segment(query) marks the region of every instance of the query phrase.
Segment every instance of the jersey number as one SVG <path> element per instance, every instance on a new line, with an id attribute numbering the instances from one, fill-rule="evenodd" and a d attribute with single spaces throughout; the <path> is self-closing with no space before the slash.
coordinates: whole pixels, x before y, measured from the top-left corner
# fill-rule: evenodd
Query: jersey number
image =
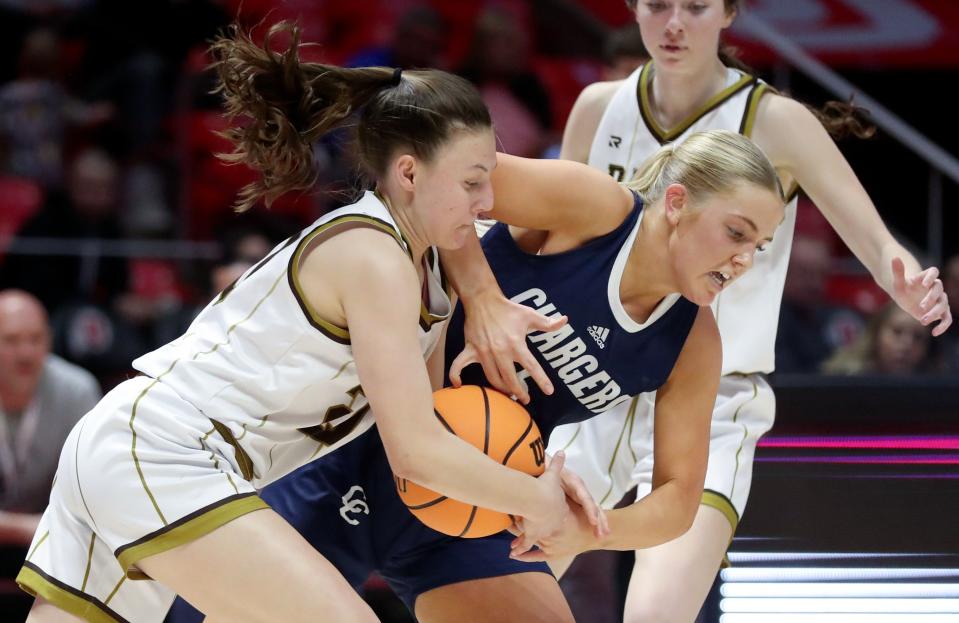
<path id="1" fill-rule="evenodd" d="M 353 404 L 358 397 L 363 395 L 362 389 L 359 385 L 347 391 L 351 399 L 349 404 L 339 404 L 329 407 L 326 412 L 322 423 L 314 426 L 301 428 L 298 430 L 324 446 L 330 446 L 340 441 L 355 429 L 369 409 L 369 404 L 365 404 L 348 418 L 338 424 L 333 424 L 333 422 L 351 413 Z"/>

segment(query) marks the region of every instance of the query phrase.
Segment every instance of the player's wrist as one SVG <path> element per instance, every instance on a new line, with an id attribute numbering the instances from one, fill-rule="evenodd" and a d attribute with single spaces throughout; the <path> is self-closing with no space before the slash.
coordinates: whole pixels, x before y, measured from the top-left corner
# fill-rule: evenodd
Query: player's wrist
<path id="1" fill-rule="evenodd" d="M 464 305 L 468 308 L 472 306 L 481 304 L 485 301 L 495 301 L 505 297 L 495 280 L 490 281 L 482 280 L 472 280 L 469 285 L 457 290 L 457 294 Z"/>

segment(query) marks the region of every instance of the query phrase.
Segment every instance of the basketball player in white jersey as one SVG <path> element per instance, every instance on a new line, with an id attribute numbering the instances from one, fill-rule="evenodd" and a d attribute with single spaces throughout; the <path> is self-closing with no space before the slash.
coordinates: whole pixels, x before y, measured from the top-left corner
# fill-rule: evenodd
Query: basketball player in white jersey
<path id="1" fill-rule="evenodd" d="M 177 592 L 217 621 L 315 621 L 376 621 L 374 614 L 337 571 L 257 496 L 257 490 L 310 460 L 342 446 L 377 422 L 394 473 L 464 501 L 525 517 L 531 540 L 554 533 L 568 512 L 557 459 L 539 479 L 504 467 L 457 437 L 449 435 L 433 415 L 431 386 L 424 359 L 433 349 L 452 306 L 441 282 L 436 248 L 455 249 L 473 232 L 473 218 L 491 208 L 490 174 L 497 163 L 489 114 L 476 90 L 463 79 L 437 71 L 400 72 L 384 68 L 348 69 L 296 61 L 298 33 L 292 28 L 290 49 L 282 54 L 267 53 L 240 32 L 213 45 L 229 114 L 246 116 L 246 124 L 233 130 L 234 161 L 246 163 L 264 176 L 241 195 L 241 208 L 312 183 L 311 143 L 361 109 L 357 131 L 360 160 L 377 185 L 357 202 L 329 214 L 276 248 L 204 309 L 183 337 L 133 362 L 140 375 L 119 385 L 76 425 L 64 447 L 51 499 L 17 582 L 38 598 L 27 621 L 161 621 Z M 541 322 L 545 330 L 563 323 Z"/>
<path id="2" fill-rule="evenodd" d="M 776 167 L 784 189 L 802 187 L 881 286 L 905 310 L 939 336 L 951 325 L 951 315 L 936 268 L 924 269 L 889 233 L 865 191 L 818 118 L 803 105 L 778 93 L 744 72 L 728 66 L 718 52 L 721 32 L 733 22 L 739 0 L 628 0 L 652 60 L 625 80 L 596 84 L 585 89 L 575 104 L 564 135 L 561 157 L 588 163 L 625 181 L 664 143 L 682 140 L 695 131 L 724 128 L 749 135 L 765 152 Z M 701 505 L 690 531 L 665 545 L 637 551 L 625 612 L 626 622 L 693 621 L 718 570 L 748 497 L 755 443 L 773 424 L 775 400 L 763 376 L 773 370 L 778 314 L 795 220 L 795 200 L 787 206 L 786 219 L 765 251 L 756 255 L 754 269 L 720 293 L 713 305 L 723 342 L 723 377 L 714 411 L 708 469 Z M 557 428 L 550 440 L 550 451 L 566 450 L 567 466 L 585 479 L 595 499 L 610 508 L 634 485 L 638 487 L 638 503 L 608 513 L 612 531 L 602 548 L 632 550 L 652 490 L 659 484 L 652 460 L 654 394 L 644 394 L 631 402 L 583 423 Z M 601 548 L 594 537 L 572 524 L 564 536 L 524 559 L 566 558 L 553 569 L 564 568 L 575 553 Z M 482 349 L 482 329 L 468 332 L 469 340 Z M 728 233 L 735 238 L 752 233 L 747 224 Z M 854 123 L 848 116 L 834 125 Z M 488 352 L 477 359 L 496 358 Z"/>

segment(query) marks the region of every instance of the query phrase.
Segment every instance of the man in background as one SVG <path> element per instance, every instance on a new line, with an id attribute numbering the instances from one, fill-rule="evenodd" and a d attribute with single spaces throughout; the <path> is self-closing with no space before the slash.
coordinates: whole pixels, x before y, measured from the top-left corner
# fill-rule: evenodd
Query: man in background
<path id="1" fill-rule="evenodd" d="M 97 403 L 101 395 L 98 383 L 90 373 L 50 353 L 51 336 L 45 309 L 35 297 L 21 290 L 9 289 L 0 291 L 0 557 L 4 562 L 29 545 L 42 512 L 47 504 L 62 445 L 77 420 Z"/>

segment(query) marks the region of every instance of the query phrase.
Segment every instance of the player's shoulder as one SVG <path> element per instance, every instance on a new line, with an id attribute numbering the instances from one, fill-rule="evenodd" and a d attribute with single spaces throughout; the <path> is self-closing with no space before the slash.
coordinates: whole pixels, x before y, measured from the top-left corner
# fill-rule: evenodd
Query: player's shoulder
<path id="1" fill-rule="evenodd" d="M 592 110 L 604 111 L 617 91 L 621 88 L 626 81 L 624 78 L 619 80 L 603 81 L 593 83 L 585 87 L 577 98 L 576 106 Z"/>
<path id="2" fill-rule="evenodd" d="M 336 264 L 338 269 L 349 268 L 366 271 L 371 271 L 375 274 L 395 275 L 401 272 L 408 272 L 411 266 L 408 253 L 398 232 L 390 228 L 366 225 L 361 220 L 343 228 L 311 250 L 306 261 L 330 261 Z"/>
<path id="3" fill-rule="evenodd" d="M 794 99 L 770 89 L 764 93 L 759 105 L 757 122 L 781 124 L 789 123 L 811 114 L 805 105 Z"/>
<path id="4" fill-rule="evenodd" d="M 572 109 L 564 131 L 562 151 L 560 157 L 585 163 L 588 159 L 590 146 L 607 108 L 619 88 L 624 84 L 625 80 L 597 82 L 585 87 L 578 97 Z"/>
<path id="5" fill-rule="evenodd" d="M 760 101 L 751 138 L 764 149 L 777 167 L 781 162 L 783 153 L 791 152 L 793 147 L 812 131 L 816 130 L 820 123 L 813 113 L 802 103 L 790 97 L 774 92 L 768 92 Z"/>
<path id="6" fill-rule="evenodd" d="M 800 138 L 806 133 L 820 126 L 820 122 L 807 105 L 790 97 L 771 90 L 763 96 L 759 104 L 756 116 L 753 138 L 759 143 L 778 137 L 789 140 Z"/>

